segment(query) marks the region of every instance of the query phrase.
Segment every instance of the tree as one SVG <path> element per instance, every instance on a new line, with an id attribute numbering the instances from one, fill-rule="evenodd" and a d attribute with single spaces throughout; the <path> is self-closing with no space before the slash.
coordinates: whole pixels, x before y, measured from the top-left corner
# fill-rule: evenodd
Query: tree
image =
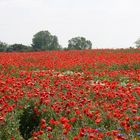
<path id="1" fill-rule="evenodd" d="M 138 41 L 135 42 L 137 48 L 140 48 L 140 38 L 136 40 Z"/>
<path id="2" fill-rule="evenodd" d="M 10 45 L 7 49 L 6 51 L 11 52 L 21 52 L 30 51 L 30 49 L 31 47 L 26 46 L 22 44 L 12 44 L 14 45 Z"/>
<path id="3" fill-rule="evenodd" d="M 72 38 L 72 39 L 68 41 L 68 49 L 71 50 L 77 50 L 90 49 L 92 48 L 92 44 L 90 40 L 87 40 L 83 37 L 74 37 L 76 38 Z"/>
<path id="4" fill-rule="evenodd" d="M 58 40 L 57 36 L 53 35 L 51 35 L 49 31 L 41 31 L 37 33 L 33 36 L 32 42 L 33 42 L 32 46 L 34 50 L 59 50 L 61 48 L 58 42 Z"/>
<path id="5" fill-rule="evenodd" d="M 6 51 L 8 45 L 7 44 L 0 41 L 0 52 L 2 52 Z"/>

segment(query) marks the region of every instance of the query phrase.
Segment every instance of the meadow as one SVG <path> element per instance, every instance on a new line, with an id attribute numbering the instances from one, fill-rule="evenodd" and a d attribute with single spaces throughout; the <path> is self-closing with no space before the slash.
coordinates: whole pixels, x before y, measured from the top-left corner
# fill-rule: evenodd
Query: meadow
<path id="1" fill-rule="evenodd" d="M 118 49 L 114 50 L 108 49 L 98 49 L 100 50 L 62 51 L 30 52 L 24 53 L 0 53 L 0 140 L 139 140 L 140 138 L 140 49 Z"/>

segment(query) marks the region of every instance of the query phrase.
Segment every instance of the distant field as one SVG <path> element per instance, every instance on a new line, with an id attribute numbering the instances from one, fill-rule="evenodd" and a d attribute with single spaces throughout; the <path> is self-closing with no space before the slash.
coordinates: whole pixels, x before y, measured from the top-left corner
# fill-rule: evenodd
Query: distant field
<path id="1" fill-rule="evenodd" d="M 0 53 L 0 140 L 60 140 L 136 140 L 140 139 L 140 49 L 125 49 L 111 50 L 107 49 L 99 50 L 67 51 L 30 52 L 26 53 Z"/>

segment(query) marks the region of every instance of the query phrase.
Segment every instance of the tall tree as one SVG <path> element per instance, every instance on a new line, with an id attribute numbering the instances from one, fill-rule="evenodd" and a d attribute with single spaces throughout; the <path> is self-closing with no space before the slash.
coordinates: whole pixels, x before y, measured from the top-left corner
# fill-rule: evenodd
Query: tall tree
<path id="1" fill-rule="evenodd" d="M 86 40 L 86 38 L 82 37 L 77 37 L 70 39 L 68 42 L 68 49 L 71 50 L 75 50 L 73 49 L 77 50 L 90 49 L 92 48 L 92 44 L 90 40 Z"/>
<path id="2" fill-rule="evenodd" d="M 6 51 L 6 50 L 8 46 L 6 43 L 0 41 L 0 52 Z"/>
<path id="3" fill-rule="evenodd" d="M 138 38 L 136 42 L 135 40 L 136 47 L 139 48 L 140 48 L 140 38 Z"/>
<path id="4" fill-rule="evenodd" d="M 58 40 L 57 36 L 53 35 L 50 35 L 52 34 L 48 31 L 41 31 L 37 33 L 33 36 L 32 42 L 33 42 L 32 46 L 34 50 L 59 50 L 61 48 L 58 42 Z"/>

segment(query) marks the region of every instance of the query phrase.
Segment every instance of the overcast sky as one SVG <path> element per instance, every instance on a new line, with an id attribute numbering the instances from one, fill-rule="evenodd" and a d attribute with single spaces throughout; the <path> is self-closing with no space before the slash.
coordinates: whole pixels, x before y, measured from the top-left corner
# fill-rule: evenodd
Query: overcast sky
<path id="1" fill-rule="evenodd" d="M 20 43 L 30 45 L 32 42 L 33 35 L 39 31 L 44 30 L 48 30 L 52 34 L 58 36 L 59 42 L 63 47 L 67 47 L 67 41 L 73 37 L 79 36 L 83 36 L 92 41 L 93 45 L 93 48 L 124 48 L 132 46 L 135 41 L 140 37 L 140 0 L 0 0 L 0 40 L 9 44 L 16 43 Z"/>

